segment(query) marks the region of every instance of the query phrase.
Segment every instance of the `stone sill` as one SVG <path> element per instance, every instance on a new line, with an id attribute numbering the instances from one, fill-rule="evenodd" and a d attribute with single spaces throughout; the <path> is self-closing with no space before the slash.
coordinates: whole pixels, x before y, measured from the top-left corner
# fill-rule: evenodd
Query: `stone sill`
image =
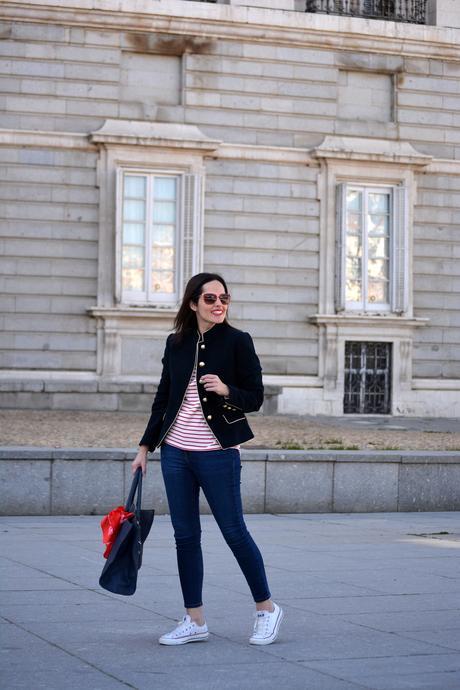
<path id="1" fill-rule="evenodd" d="M 308 320 L 312 323 L 320 324 L 345 325 L 356 325 L 360 326 L 367 325 L 377 326 L 381 327 L 384 323 L 392 326 L 417 327 L 426 325 L 430 319 L 426 318 L 416 317 L 398 316 L 392 313 L 378 313 L 374 314 L 366 313 L 348 313 L 344 314 L 316 314 L 311 316 Z"/>
<path id="2" fill-rule="evenodd" d="M 106 319 L 113 318 L 156 318 L 164 316 L 173 317 L 177 314 L 178 308 L 175 306 L 167 305 L 163 306 L 159 305 L 150 306 L 130 306 L 122 305 L 118 307 L 89 307 L 86 311 L 92 316 Z"/>

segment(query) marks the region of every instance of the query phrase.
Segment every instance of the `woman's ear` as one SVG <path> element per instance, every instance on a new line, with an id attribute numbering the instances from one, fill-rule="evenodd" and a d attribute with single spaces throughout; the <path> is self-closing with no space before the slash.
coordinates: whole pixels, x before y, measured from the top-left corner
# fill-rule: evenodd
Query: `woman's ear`
<path id="1" fill-rule="evenodd" d="M 196 312 L 197 310 L 197 305 L 192 301 L 190 301 L 189 305 L 192 310 Z"/>

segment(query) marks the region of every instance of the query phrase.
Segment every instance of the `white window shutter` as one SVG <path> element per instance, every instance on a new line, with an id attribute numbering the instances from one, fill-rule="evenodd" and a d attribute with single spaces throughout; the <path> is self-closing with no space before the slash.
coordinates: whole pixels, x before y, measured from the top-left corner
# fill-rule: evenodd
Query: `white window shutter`
<path id="1" fill-rule="evenodd" d="M 345 230 L 345 209 L 347 185 L 344 183 L 338 183 L 336 190 L 336 218 L 335 275 L 335 307 L 337 312 L 344 311 L 345 307 Z"/>
<path id="2" fill-rule="evenodd" d="M 392 239 L 391 246 L 392 250 L 391 265 L 392 272 L 391 283 L 391 307 L 392 311 L 400 314 L 406 312 L 408 307 L 408 222 L 407 187 L 402 184 L 394 188 L 393 195 L 393 216 Z"/>
<path id="3" fill-rule="evenodd" d="M 189 279 L 195 274 L 201 272 L 203 261 L 203 230 L 204 214 L 203 191 L 203 176 L 199 174 L 184 174 L 182 188 L 182 259 L 181 263 L 182 267 L 182 287 L 184 287 Z"/>

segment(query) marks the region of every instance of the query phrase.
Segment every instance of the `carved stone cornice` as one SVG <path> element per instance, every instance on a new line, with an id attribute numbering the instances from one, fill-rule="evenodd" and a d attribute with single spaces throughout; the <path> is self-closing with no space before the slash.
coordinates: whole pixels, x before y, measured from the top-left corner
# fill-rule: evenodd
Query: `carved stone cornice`
<path id="1" fill-rule="evenodd" d="M 404 141 L 381 139 L 374 139 L 362 137 L 354 137 L 327 135 L 321 144 L 310 151 L 312 157 L 318 159 L 349 160 L 383 163 L 391 163 L 419 168 L 423 168 L 431 163 L 434 157 L 419 152 L 408 142 Z"/>
<path id="2" fill-rule="evenodd" d="M 138 145 L 181 149 L 197 151 L 203 154 L 211 154 L 218 148 L 221 142 L 208 137 L 195 125 L 156 122 L 132 120 L 107 119 L 101 128 L 90 134 L 90 141 L 97 144 L 112 145 Z"/>
<path id="3" fill-rule="evenodd" d="M 16 20 L 46 23 L 52 22 L 102 30 L 116 30 L 130 32 L 173 34 L 181 36 L 211 39 L 243 40 L 291 46 L 300 45 L 322 49 L 326 46 L 332 50 L 366 52 L 413 57 L 450 59 L 458 63 L 458 29 L 378 20 L 372 20 L 372 33 L 367 19 L 291 11 L 201 3 L 190 3 L 183 0 L 138 0 L 134 3 L 130 0 L 45 0 L 2 0 L 2 18 L 6 21 Z"/>

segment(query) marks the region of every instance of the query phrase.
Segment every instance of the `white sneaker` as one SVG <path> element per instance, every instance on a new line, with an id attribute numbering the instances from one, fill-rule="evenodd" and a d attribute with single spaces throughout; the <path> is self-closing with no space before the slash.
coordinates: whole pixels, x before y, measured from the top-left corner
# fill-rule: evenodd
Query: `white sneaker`
<path id="1" fill-rule="evenodd" d="M 208 639 L 209 635 L 208 629 L 206 623 L 202 626 L 197 625 L 191 618 L 190 615 L 186 614 L 174 630 L 161 636 L 158 640 L 160 644 L 167 645 L 181 645 L 190 642 L 205 641 Z"/>
<path id="2" fill-rule="evenodd" d="M 283 611 L 277 604 L 273 602 L 274 608 L 274 612 L 264 611 L 257 611 L 255 614 L 255 621 L 253 634 L 249 640 L 250 644 L 261 645 L 267 645 L 272 643 L 276 640 L 281 622 L 283 618 Z"/>

